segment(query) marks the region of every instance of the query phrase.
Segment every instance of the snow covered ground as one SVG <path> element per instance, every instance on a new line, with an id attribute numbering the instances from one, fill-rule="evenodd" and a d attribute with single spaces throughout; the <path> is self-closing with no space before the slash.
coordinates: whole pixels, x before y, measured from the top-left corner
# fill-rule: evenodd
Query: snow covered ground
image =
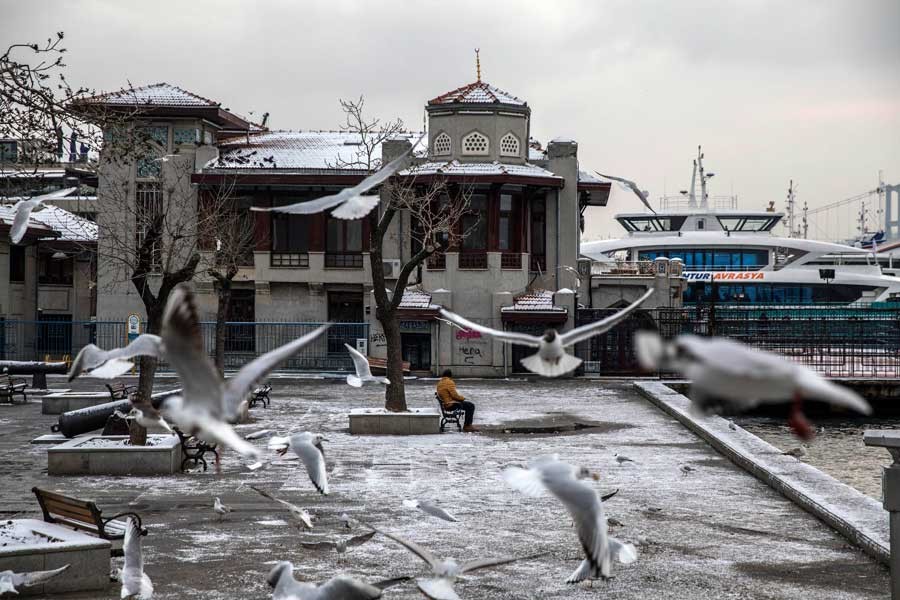
<path id="1" fill-rule="evenodd" d="M 534 598 L 701 599 L 705 598 L 854 599 L 885 598 L 888 590 L 888 572 L 810 516 L 732 464 L 631 390 L 629 384 L 589 381 L 457 381 L 459 390 L 477 404 L 476 424 L 486 425 L 483 433 L 406 437 L 384 436 L 350 437 L 346 414 L 351 408 L 380 407 L 381 387 L 351 388 L 338 382 L 309 380 L 297 382 L 273 381 L 272 407 L 251 410 L 255 422 L 238 428 L 245 433 L 260 429 L 320 431 L 325 434 L 331 496 L 318 496 L 298 461 L 279 460 L 266 470 L 247 472 L 233 452 L 224 454 L 222 472 L 165 477 L 47 477 L 45 447 L 29 445 L 30 439 L 48 431 L 55 418 L 40 414 L 40 403 L 0 408 L 0 506 L 3 516 L 24 510 L 26 516 L 40 515 L 30 487 L 38 485 L 97 501 L 108 516 L 124 510 L 138 510 L 151 532 L 144 540 L 146 570 L 156 585 L 156 598 L 246 599 L 270 597 L 264 576 L 277 560 L 293 560 L 299 578 L 320 582 L 342 571 L 369 581 L 425 573 L 424 565 L 396 544 L 380 536 L 348 552 L 343 562 L 332 552 L 305 550 L 298 542 L 346 537 L 338 519 L 344 511 L 420 542 L 439 554 L 461 559 L 549 552 L 547 557 L 474 574 L 456 585 L 462 598 Z M 612 535 L 637 544 L 640 559 L 629 566 L 615 564 L 611 581 L 571 587 L 563 583 L 582 557 L 569 517 L 553 498 L 527 498 L 510 490 L 498 477 L 503 467 L 546 452 L 602 471 L 601 491 L 621 490 L 605 507 L 623 525 L 612 527 Z M 252 483 L 310 510 L 316 527 L 310 533 L 296 530 L 285 512 L 240 483 Z M 448 524 L 402 505 L 404 498 L 434 499 L 461 520 Z M 409 382 L 410 406 L 429 409 L 433 403 L 433 382 Z M 387 590 L 385 598 L 419 598 L 414 586 L 407 584 Z M 216 495 L 236 510 L 221 521 L 211 508 Z M 619 467 L 612 457 L 617 452 L 637 461 Z M 685 463 L 698 469 L 685 478 L 678 467 Z M 76 381 L 77 389 L 100 389 L 99 384 Z M 112 584 L 105 598 L 118 598 L 118 586 Z"/>

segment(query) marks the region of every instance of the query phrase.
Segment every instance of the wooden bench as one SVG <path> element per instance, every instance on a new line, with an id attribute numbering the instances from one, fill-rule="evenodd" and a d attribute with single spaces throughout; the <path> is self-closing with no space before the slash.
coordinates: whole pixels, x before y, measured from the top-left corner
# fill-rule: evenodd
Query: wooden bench
<path id="1" fill-rule="evenodd" d="M 248 408 L 253 408 L 257 403 L 262 404 L 263 408 L 268 408 L 270 401 L 269 393 L 272 389 L 271 385 L 266 384 L 256 388 L 251 394 L 248 404 Z"/>
<path id="2" fill-rule="evenodd" d="M 135 522 L 142 536 L 149 532 L 143 527 L 140 516 L 133 512 L 123 512 L 108 518 L 102 516 L 101 511 L 93 501 L 81 500 L 39 488 L 33 486 L 32 491 L 36 496 L 43 513 L 44 520 L 49 523 L 54 523 L 66 526 L 92 534 L 106 540 L 116 542 L 124 539 L 127 525 L 126 517 L 131 517 Z M 120 545 L 112 550 L 112 556 L 122 556 L 123 552 Z"/>
<path id="3" fill-rule="evenodd" d="M 109 392 L 112 400 L 120 400 L 129 399 L 130 394 L 136 391 L 137 387 L 133 385 L 127 385 L 124 383 L 117 381 L 110 384 L 105 384 Z"/>
<path id="4" fill-rule="evenodd" d="M 26 395 L 27 381 L 23 378 L 14 378 L 5 373 L 0 375 L 0 399 L 4 399 L 12 404 L 15 403 L 15 395 L 22 395 L 22 403 L 27 403 L 27 393 Z"/>
<path id="5" fill-rule="evenodd" d="M 461 420 L 465 418 L 465 412 L 461 405 L 457 404 L 454 408 L 446 408 L 439 395 L 435 392 L 434 397 L 438 404 L 441 416 L 440 431 L 443 434 L 446 424 L 451 422 L 456 424 L 457 428 L 461 432 L 463 428 L 463 424 Z"/>
<path id="6" fill-rule="evenodd" d="M 178 427 L 172 427 L 179 438 L 182 446 L 183 458 L 180 469 L 183 471 L 188 463 L 193 463 L 195 467 L 198 465 L 202 465 L 204 473 L 209 468 L 204 456 L 207 452 L 211 452 L 215 457 L 218 462 L 219 456 L 216 444 L 210 444 L 191 435 L 185 435 Z"/>
<path id="7" fill-rule="evenodd" d="M 386 374 L 387 360 L 382 358 L 367 357 L 367 360 L 372 371 L 374 374 L 377 370 L 379 374 Z M 402 364 L 402 369 L 403 373 L 408 374 L 410 373 L 410 363 L 405 360 Z"/>

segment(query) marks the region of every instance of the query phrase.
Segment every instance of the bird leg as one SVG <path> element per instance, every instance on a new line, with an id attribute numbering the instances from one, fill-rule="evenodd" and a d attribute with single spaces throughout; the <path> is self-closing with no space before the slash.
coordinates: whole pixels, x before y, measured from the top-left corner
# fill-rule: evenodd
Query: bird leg
<path id="1" fill-rule="evenodd" d="M 788 423 L 794 433 L 803 440 L 807 441 L 812 439 L 815 434 L 815 430 L 803 412 L 802 407 L 802 398 L 798 392 L 795 392 Z"/>

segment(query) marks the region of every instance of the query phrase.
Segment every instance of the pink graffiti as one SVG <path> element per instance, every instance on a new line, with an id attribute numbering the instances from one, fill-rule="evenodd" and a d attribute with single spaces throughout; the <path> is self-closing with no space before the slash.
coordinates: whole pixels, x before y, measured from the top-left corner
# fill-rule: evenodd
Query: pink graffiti
<path id="1" fill-rule="evenodd" d="M 456 340 L 463 340 L 478 339 L 482 337 L 481 333 L 476 331 L 470 330 L 457 330 L 455 334 Z"/>

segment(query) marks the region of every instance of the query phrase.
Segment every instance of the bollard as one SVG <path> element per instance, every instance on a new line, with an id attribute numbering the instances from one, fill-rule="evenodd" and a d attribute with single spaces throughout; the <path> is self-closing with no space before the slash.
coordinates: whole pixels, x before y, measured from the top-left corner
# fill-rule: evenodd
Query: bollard
<path id="1" fill-rule="evenodd" d="M 893 463 L 883 469 L 882 482 L 883 508 L 889 512 L 891 596 L 892 600 L 900 600 L 900 430 L 869 430 L 864 432 L 864 443 L 868 446 L 885 448 L 891 455 Z"/>

